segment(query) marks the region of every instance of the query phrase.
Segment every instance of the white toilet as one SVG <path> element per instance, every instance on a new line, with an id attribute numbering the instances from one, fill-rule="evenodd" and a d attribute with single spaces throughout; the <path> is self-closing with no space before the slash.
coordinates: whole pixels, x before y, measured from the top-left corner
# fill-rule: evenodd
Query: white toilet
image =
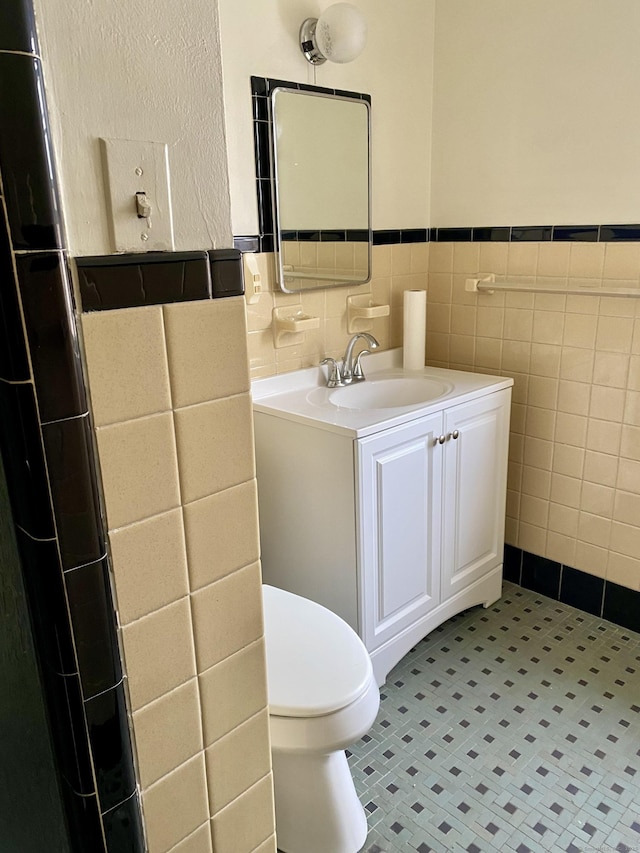
<path id="1" fill-rule="evenodd" d="M 374 679 L 370 657 L 360 638 L 341 618 L 317 603 L 265 584 L 263 592 L 271 741 L 275 794 L 277 847 L 285 853 L 357 853 L 365 843 L 367 832 L 366 815 L 356 793 L 344 749 L 364 735 L 374 722 L 380 703 L 379 691 Z"/>

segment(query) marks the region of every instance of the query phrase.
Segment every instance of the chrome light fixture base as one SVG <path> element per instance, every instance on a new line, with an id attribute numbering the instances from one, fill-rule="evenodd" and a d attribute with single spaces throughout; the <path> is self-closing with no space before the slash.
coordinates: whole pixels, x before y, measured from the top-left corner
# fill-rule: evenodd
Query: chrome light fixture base
<path id="1" fill-rule="evenodd" d="M 316 27 L 318 20 L 317 18 L 308 18 L 303 21 L 300 30 L 300 43 L 301 49 L 306 59 L 313 65 L 320 65 L 326 62 L 326 58 L 321 52 L 317 46 L 315 40 Z"/>

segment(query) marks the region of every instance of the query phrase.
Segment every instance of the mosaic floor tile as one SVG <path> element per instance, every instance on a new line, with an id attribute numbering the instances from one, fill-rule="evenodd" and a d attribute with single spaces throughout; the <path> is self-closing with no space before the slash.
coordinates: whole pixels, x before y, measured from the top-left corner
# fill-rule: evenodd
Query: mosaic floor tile
<path id="1" fill-rule="evenodd" d="M 640 853 L 640 635 L 510 583 L 505 583 L 503 598 L 489 609 L 474 608 L 446 622 L 422 641 L 394 668 L 381 692 L 381 711 L 369 734 L 347 753 L 358 792 L 368 812 L 369 832 L 364 853 L 430 853 L 507 851 L 539 853 Z"/>

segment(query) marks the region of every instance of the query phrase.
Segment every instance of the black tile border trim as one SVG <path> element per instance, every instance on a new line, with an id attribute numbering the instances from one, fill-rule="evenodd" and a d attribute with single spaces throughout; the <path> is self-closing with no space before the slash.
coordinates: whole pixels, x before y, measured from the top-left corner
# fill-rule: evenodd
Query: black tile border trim
<path id="1" fill-rule="evenodd" d="M 448 228 L 429 228 L 429 242 L 567 242 L 640 242 L 640 224 L 619 224 L 617 225 L 555 225 L 533 226 L 503 226 Z"/>
<path id="2" fill-rule="evenodd" d="M 555 561 L 544 558 L 510 545 L 505 545 L 504 556 L 504 579 L 563 603 L 570 605 L 632 631 L 640 632 L 640 592 L 617 584 Z"/>
<path id="3" fill-rule="evenodd" d="M 349 230 L 303 230 L 282 232 L 281 239 L 284 242 L 288 241 L 311 242 L 367 242 L 369 238 L 369 233 L 367 229 L 351 229 Z"/>
<path id="4" fill-rule="evenodd" d="M 391 229 L 372 231 L 372 238 L 373 245 L 386 245 L 420 243 L 429 242 L 429 230 L 425 228 L 413 228 L 409 229 Z M 287 236 L 283 239 L 299 239 L 303 241 L 315 242 L 332 241 L 340 242 L 346 239 L 355 242 L 360 242 L 368 240 L 368 232 L 364 230 L 356 230 L 352 231 L 317 231 L 285 232 Z M 274 251 L 273 234 L 265 235 L 238 236 L 234 237 L 234 245 L 241 253 Z M 270 248 L 266 248 L 267 242 Z M 299 236 L 294 238 L 294 234 Z"/>
<path id="5" fill-rule="evenodd" d="M 389 245 L 430 242 L 543 242 L 640 242 L 640 225 L 630 224 L 619 225 L 571 226 L 509 226 L 458 228 L 425 228 L 373 230 L 373 245 Z M 262 252 L 273 251 L 273 234 L 269 233 L 266 237 L 262 235 L 238 236 L 234 238 L 234 246 L 242 252 Z M 320 234 L 324 232 L 301 232 L 305 234 Z M 302 239 L 323 239 L 320 237 L 306 237 Z"/>
<path id="6" fill-rule="evenodd" d="M 240 250 L 236 248 L 171 252 L 127 253 L 115 255 L 85 256 L 75 258 L 83 312 L 168 304 L 178 302 L 214 299 L 242 295 L 244 288 Z"/>

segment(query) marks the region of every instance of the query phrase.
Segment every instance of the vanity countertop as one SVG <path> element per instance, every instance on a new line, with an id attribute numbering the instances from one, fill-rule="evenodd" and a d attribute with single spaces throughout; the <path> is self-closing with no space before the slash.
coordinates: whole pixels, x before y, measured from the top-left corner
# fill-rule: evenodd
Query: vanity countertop
<path id="1" fill-rule="evenodd" d="M 404 371 L 402 367 L 402 348 L 369 354 L 363 363 L 367 378 L 364 383 L 337 389 L 327 388 L 325 368 L 313 367 L 252 381 L 251 387 L 254 411 L 312 425 L 317 428 L 361 438 L 385 429 L 401 425 L 454 404 L 466 402 L 513 385 L 513 378 L 431 367 L 425 367 L 420 370 Z M 422 379 L 425 388 L 439 388 L 437 396 L 409 404 L 376 406 L 362 403 L 352 406 L 349 393 L 352 389 L 360 397 L 375 396 L 376 390 L 395 387 L 388 380 L 403 380 L 410 400 L 413 387 L 419 387 Z"/>

